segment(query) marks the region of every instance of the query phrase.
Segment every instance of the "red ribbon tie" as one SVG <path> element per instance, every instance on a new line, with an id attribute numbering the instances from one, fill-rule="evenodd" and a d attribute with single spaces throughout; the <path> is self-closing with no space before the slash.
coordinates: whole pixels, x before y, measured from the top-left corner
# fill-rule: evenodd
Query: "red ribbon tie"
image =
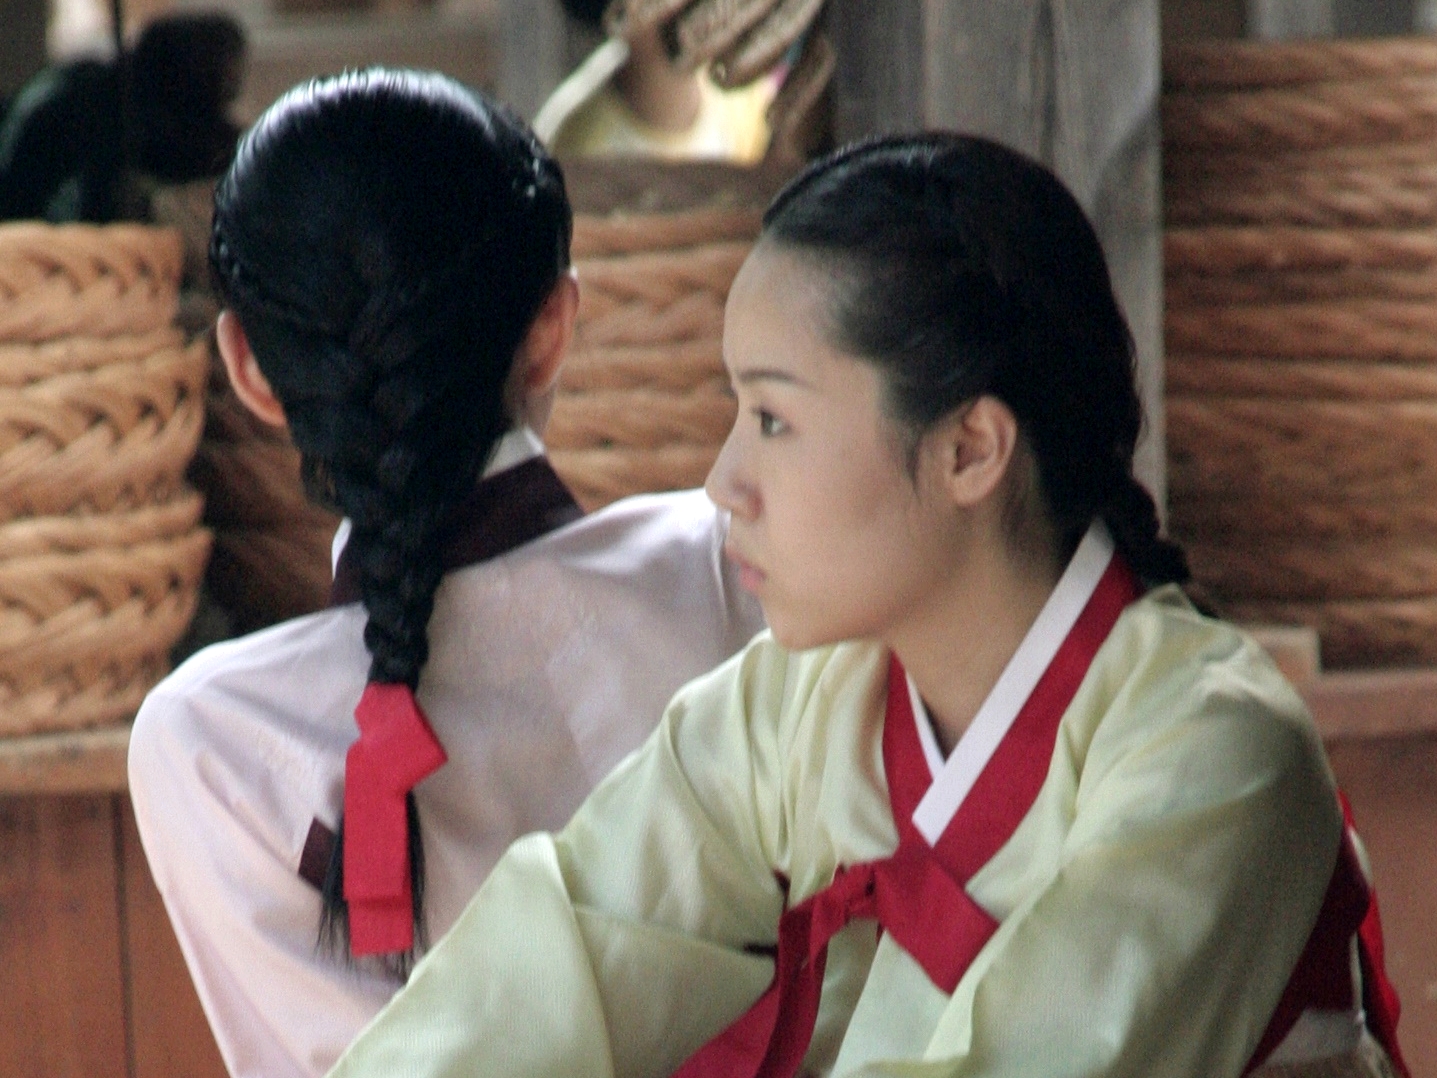
<path id="1" fill-rule="evenodd" d="M 406 796 L 413 787 L 444 764 L 448 759 L 409 686 L 402 683 L 368 683 L 354 714 L 361 734 L 347 752 L 345 775 L 344 895 L 348 905 L 352 954 L 361 955 L 408 951 L 413 945 L 412 895 L 408 846 Z"/>

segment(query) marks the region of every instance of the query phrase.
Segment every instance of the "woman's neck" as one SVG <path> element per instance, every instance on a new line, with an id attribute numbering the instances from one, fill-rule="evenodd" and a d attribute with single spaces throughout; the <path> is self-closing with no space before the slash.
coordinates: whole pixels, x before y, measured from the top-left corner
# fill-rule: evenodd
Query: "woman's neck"
<path id="1" fill-rule="evenodd" d="M 640 121 L 657 130 L 674 132 L 688 130 L 698 117 L 702 102 L 702 93 L 696 73 L 677 68 L 669 59 L 656 28 L 630 39 L 631 57 L 615 78 L 615 85 L 624 102 Z"/>
<path id="2" fill-rule="evenodd" d="M 945 756 L 952 751 L 1017 650 L 1055 588 L 1066 564 L 1054 551 L 1018 553 L 998 542 L 972 552 L 971 561 L 942 588 L 919 615 L 887 641 L 913 680 L 929 712 L 937 738 Z"/>

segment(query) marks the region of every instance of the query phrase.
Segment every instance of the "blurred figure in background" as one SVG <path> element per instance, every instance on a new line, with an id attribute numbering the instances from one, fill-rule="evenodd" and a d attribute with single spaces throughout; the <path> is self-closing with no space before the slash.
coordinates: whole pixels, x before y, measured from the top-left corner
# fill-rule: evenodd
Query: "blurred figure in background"
<path id="1" fill-rule="evenodd" d="M 246 46 L 243 29 L 231 15 L 220 13 L 187 13 L 158 18 L 144 29 L 132 49 L 116 60 L 80 59 L 46 68 L 24 87 L 0 122 L 0 219 L 104 222 L 127 216 L 127 193 L 135 176 L 170 185 L 218 175 L 228 163 L 240 131 L 228 115 L 242 83 Z"/>
<path id="2" fill-rule="evenodd" d="M 557 155 L 634 155 L 673 159 L 719 159 L 752 165 L 762 159 L 770 142 L 766 113 L 781 80 L 769 73 L 736 88 L 722 89 L 704 68 L 681 57 L 671 22 L 642 22 L 624 17 L 627 8 L 615 7 L 615 15 L 605 19 L 610 0 L 560 0 L 567 15 L 581 25 L 610 36 L 556 91 L 535 118 L 535 131 Z"/>

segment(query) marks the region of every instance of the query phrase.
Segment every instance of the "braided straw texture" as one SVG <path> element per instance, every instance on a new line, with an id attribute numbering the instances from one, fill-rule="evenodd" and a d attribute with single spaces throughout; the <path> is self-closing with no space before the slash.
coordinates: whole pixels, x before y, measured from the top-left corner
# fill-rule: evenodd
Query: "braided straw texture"
<path id="1" fill-rule="evenodd" d="M 1196 581 L 1225 613 L 1243 619 L 1294 622 L 1318 628 L 1329 665 L 1437 661 L 1431 618 L 1437 611 L 1437 297 L 1437 41 L 1404 39 L 1366 42 L 1206 43 L 1169 50 L 1165 57 L 1165 266 L 1170 528 L 1188 549 Z"/>
<path id="2" fill-rule="evenodd" d="M 170 231 L 137 226 L 48 225 L 28 222 L 0 225 L 0 341 L 43 342 L 71 335 L 98 337 L 147 333 L 169 325 L 176 311 L 182 258 L 180 236 Z"/>
<path id="3" fill-rule="evenodd" d="M 1324 40 L 1272 42 L 1218 40 L 1182 43 L 1163 49 L 1163 89 L 1170 94 L 1176 91 L 1230 90 L 1288 86 L 1335 81 L 1361 81 L 1419 75 L 1437 75 L 1437 43 L 1430 38 L 1412 37 L 1383 40 Z"/>
<path id="4" fill-rule="evenodd" d="M 1345 148 L 1339 152 L 1296 152 L 1258 156 L 1252 153 L 1212 151 L 1191 154 L 1173 146 L 1164 156 L 1164 199 L 1168 227 L 1231 225 L 1293 225 L 1321 228 L 1425 227 L 1437 224 L 1437 145 L 1422 144 L 1411 146 L 1385 144 L 1373 147 Z"/>
<path id="5" fill-rule="evenodd" d="M 111 724 L 129 719 L 150 687 L 167 671 L 167 652 L 190 623 L 209 550 L 209 534 L 197 526 L 201 506 L 195 494 L 181 491 L 173 501 L 126 511 L 13 521 L 0 527 L 0 619 L 0 737 Z"/>
<path id="6" fill-rule="evenodd" d="M 760 227 L 758 213 L 706 209 L 683 213 L 578 219 L 575 247 L 582 296 L 575 346 L 561 376 L 560 391 L 545 438 L 555 467 L 588 509 L 633 493 L 701 485 L 733 421 L 734 408 L 722 362 L 722 322 L 728 290 Z"/>
<path id="7" fill-rule="evenodd" d="M 1249 149 L 1258 155 L 1283 150 L 1314 150 L 1331 144 L 1364 145 L 1430 139 L 1437 130 L 1437 74 L 1377 81 L 1345 83 L 1314 83 L 1303 87 L 1166 96 L 1160 109 L 1166 144 L 1180 151 Z"/>
<path id="8" fill-rule="evenodd" d="M 1244 307 L 1179 309 L 1169 308 L 1164 319 L 1167 347 L 1174 352 L 1253 356 L 1263 358 L 1334 358 L 1358 362 L 1380 360 L 1414 363 L 1437 362 L 1437 304 L 1390 300 L 1348 299 L 1323 302 Z"/>
<path id="9" fill-rule="evenodd" d="M 1364 502 L 1426 500 L 1437 487 L 1437 401 L 1302 401 L 1229 398 L 1170 397 L 1168 401 L 1170 476 L 1175 498 L 1228 496 L 1249 499 L 1310 497 L 1331 500 L 1335 492 L 1360 491 Z"/>
<path id="10" fill-rule="evenodd" d="M 176 330 L 159 330 L 141 337 L 75 338 L 34 345 L 0 344 L 0 520 L 144 505 L 176 493 L 200 435 L 203 422 L 202 389 L 206 367 L 204 344 L 186 345 Z"/>
<path id="11" fill-rule="evenodd" d="M 176 311 L 181 255 L 176 233 L 137 226 L 51 226 L 29 223 L 0 226 L 0 737 L 124 722 L 167 668 L 168 651 L 188 627 L 211 543 L 200 525 L 201 499 L 182 480 L 203 425 L 204 345 L 191 345 L 170 323 Z"/>

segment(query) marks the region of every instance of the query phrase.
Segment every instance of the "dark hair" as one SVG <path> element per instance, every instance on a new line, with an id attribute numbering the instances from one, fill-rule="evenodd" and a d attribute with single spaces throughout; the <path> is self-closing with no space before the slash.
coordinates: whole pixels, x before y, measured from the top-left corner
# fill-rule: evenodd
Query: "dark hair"
<path id="1" fill-rule="evenodd" d="M 1154 502 L 1132 473 L 1132 457 L 1143 419 L 1135 387 L 1133 340 L 1117 304 L 1098 239 L 1076 200 L 1048 170 L 1015 152 L 980 137 L 931 134 L 878 140 L 850 147 L 810 166 L 778 195 L 764 217 L 764 241 L 821 255 L 831 281 L 828 331 L 839 348 L 877 366 L 883 376 L 893 416 L 914 438 L 956 409 L 982 395 L 993 395 L 1011 408 L 1036 461 L 1044 507 L 1062 542 L 1073 546 L 1096 516 L 1104 521 L 1133 570 L 1149 584 L 1188 579 L 1181 548 L 1161 537 Z"/>
<path id="2" fill-rule="evenodd" d="M 472 489 L 495 443 L 511 425 L 504 394 L 515 354 L 539 309 L 567 268 L 572 218 L 560 170 L 524 125 L 508 111 L 438 74 L 372 69 L 299 85 L 279 99 L 246 135 L 217 190 L 209 259 L 219 292 L 241 322 L 263 373 L 282 405 L 311 496 L 341 510 L 353 523 L 348 545 L 368 619 L 363 637 L 371 656 L 370 681 L 417 685 L 429 651 L 427 627 L 442 574 L 440 547 L 451 512 Z M 347 909 L 342 898 L 342 833 L 325 884 L 327 935 L 348 937 Z M 422 940 L 422 856 L 411 794 L 411 851 L 416 937 Z"/>
<path id="3" fill-rule="evenodd" d="M 598 29 L 602 28 L 604 11 L 609 7 L 610 0 L 561 0 L 562 7 L 569 18 L 583 25 Z"/>

